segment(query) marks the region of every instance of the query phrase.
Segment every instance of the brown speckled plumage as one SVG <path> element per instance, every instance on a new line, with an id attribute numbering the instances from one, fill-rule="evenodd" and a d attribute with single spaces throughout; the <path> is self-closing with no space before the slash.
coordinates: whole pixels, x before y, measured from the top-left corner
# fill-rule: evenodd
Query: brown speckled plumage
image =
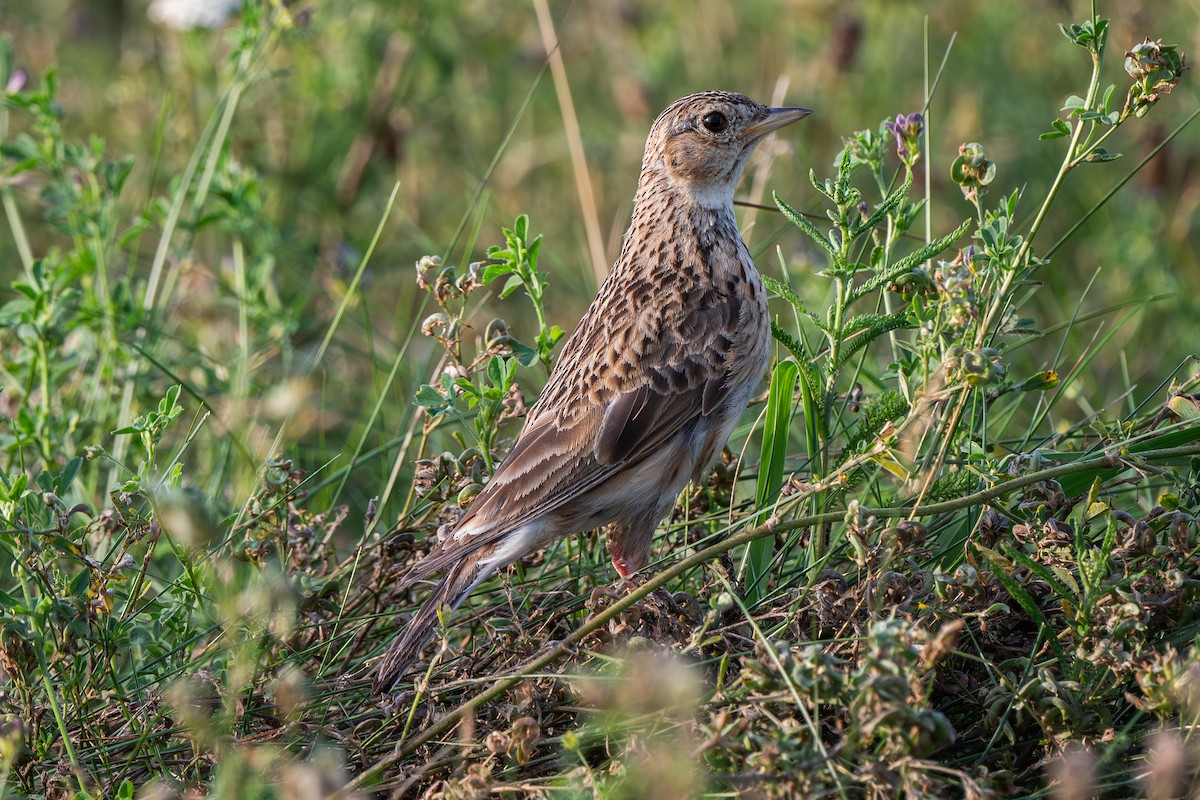
<path id="1" fill-rule="evenodd" d="M 733 190 L 748 156 L 763 135 L 810 113 L 804 109 L 770 109 L 736 93 L 704 92 L 677 100 L 659 116 L 648 137 L 631 224 L 615 267 L 564 348 L 544 390 L 507 457 L 446 540 L 408 572 L 404 586 L 443 572 L 431 595 L 390 648 L 377 669 L 375 691 L 388 691 L 402 676 L 434 633 L 439 607 L 454 609 L 485 577 L 562 535 L 603 526 L 614 565 L 623 576 L 642 568 L 648 561 L 653 532 L 687 482 L 703 472 L 720 451 L 765 370 L 770 336 L 765 291 L 733 218 Z"/>

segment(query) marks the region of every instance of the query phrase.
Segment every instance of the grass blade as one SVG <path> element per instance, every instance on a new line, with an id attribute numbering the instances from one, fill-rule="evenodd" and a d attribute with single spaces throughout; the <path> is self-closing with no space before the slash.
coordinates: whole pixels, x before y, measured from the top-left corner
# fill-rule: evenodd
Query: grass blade
<path id="1" fill-rule="evenodd" d="M 798 365 L 793 360 L 778 362 L 772 374 L 766 412 L 761 463 L 756 490 L 756 503 L 759 509 L 766 509 L 778 498 L 783 482 L 786 455 L 788 450 L 788 435 L 793 404 L 792 400 L 799 373 Z M 746 600 L 752 607 L 763 594 L 763 581 L 772 557 L 774 541 L 768 536 L 750 543 L 747 551 Z M 760 522 L 768 516 L 765 510 L 760 513 Z"/>

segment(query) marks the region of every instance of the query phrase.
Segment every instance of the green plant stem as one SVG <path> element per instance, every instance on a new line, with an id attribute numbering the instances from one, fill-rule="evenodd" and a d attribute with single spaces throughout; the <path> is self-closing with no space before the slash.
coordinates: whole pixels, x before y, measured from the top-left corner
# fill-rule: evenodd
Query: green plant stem
<path id="1" fill-rule="evenodd" d="M 1128 118 L 1128 116 L 1122 116 L 1116 123 L 1111 126 L 1093 142 L 1091 139 L 1091 131 L 1089 131 L 1089 135 L 1085 142 L 1082 150 L 1076 154 L 1069 165 L 1069 169 L 1073 169 L 1086 161 L 1086 159 L 1098 149 L 1101 144 L 1114 134 L 1117 130 Z M 1096 125 L 1095 121 L 1091 121 L 1091 126 L 1093 130 Z"/>
<path id="2" fill-rule="evenodd" d="M 360 284 L 366 268 L 372 257 L 387 222 L 391 216 L 400 187 L 399 181 L 394 186 L 366 251 L 361 259 L 355 274 L 340 303 L 332 321 L 329 326 L 308 372 L 309 377 L 321 363 L 346 311 Z M 387 394 L 385 389 L 381 394 Z"/>
<path id="3" fill-rule="evenodd" d="M 1158 154 L 1200 115 L 1200 108 L 1197 108 L 1178 126 L 1155 147 L 1123 178 L 1102 198 L 1094 205 L 1062 235 L 1056 243 L 1046 251 L 1045 257 L 1049 258 L 1083 225 Z"/>
<path id="4" fill-rule="evenodd" d="M 994 297 L 979 325 L 976 346 L 981 348 L 985 344 L 995 317 L 1007 300 L 1008 294 L 1016 277 L 1024 273 L 1030 254 L 1032 242 L 1040 229 L 1069 172 L 1076 166 L 1074 159 L 1084 126 L 1080 120 L 1074 127 L 1066 153 L 1053 182 L 1031 226 L 1013 259 L 1012 266 Z M 1092 52 L 1092 72 L 1084 108 L 1092 108 L 1095 103 L 1100 81 L 1103 58 L 1103 47 L 1098 45 Z M 1096 22 L 1095 3 L 1092 8 L 1093 28 Z"/>
<path id="5" fill-rule="evenodd" d="M 37 416 L 37 425 L 39 444 L 44 464 L 48 467 L 53 466 L 53 446 L 48 437 L 48 431 L 51 405 L 53 400 L 50 390 L 50 378 L 49 357 L 44 336 L 39 336 L 36 343 L 38 354 L 38 377 L 42 400 Z"/>
<path id="6" fill-rule="evenodd" d="M 455 707 L 390 755 L 377 762 L 332 796 L 344 799 L 356 790 L 368 786 L 388 769 L 414 754 L 420 747 L 447 733 L 481 706 L 499 697 L 530 674 L 543 672 L 548 666 L 569 653 L 572 648 L 646 596 L 718 556 L 760 538 L 844 520 L 846 512 L 842 510 L 806 516 L 787 521 L 774 520 L 731 536 L 720 542 L 679 560 L 589 619 L 568 636 L 508 674 L 496 678 L 493 685 Z M 1122 460 L 1115 454 L 1081 459 L 1014 478 L 967 496 L 925 506 L 918 515 L 926 517 L 950 513 L 983 504 L 1008 493 L 1039 482 L 1088 471 L 1119 466 Z M 1149 463 L 1156 461 L 1200 456 L 1200 444 L 1146 451 L 1138 454 L 1139 461 Z M 916 516 L 911 507 L 860 508 L 863 516 L 875 516 L 881 519 Z"/>
<path id="7" fill-rule="evenodd" d="M 6 181 L 0 184 L 0 198 L 13 235 L 14 241 L 28 280 L 32 280 L 32 268 L 34 260 L 30 246 L 15 201 L 11 188 Z"/>
<path id="8" fill-rule="evenodd" d="M 238 320 L 239 362 L 234 392 L 236 400 L 240 403 L 244 403 L 249 393 L 250 349 L 248 285 L 244 243 L 240 236 L 235 236 L 232 243 L 235 289 L 238 299 Z"/>
<path id="9" fill-rule="evenodd" d="M 16 205 L 15 199 L 10 186 L 7 180 L 0 179 L 0 199 L 11 230 L 18 253 L 28 280 L 33 281 L 32 270 L 34 259 L 31 247 Z M 0 106 L 0 144 L 6 140 L 8 128 L 8 109 Z"/>
<path id="10" fill-rule="evenodd" d="M 832 417 L 832 399 L 834 395 L 838 370 L 832 366 L 839 364 L 844 334 L 844 325 L 847 296 L 847 282 L 840 277 L 835 280 L 836 294 L 832 332 L 829 338 L 830 343 L 829 354 L 827 362 L 831 367 L 831 371 L 826 381 L 824 404 L 825 415 L 822 424 L 822 438 L 827 440 L 830 421 Z M 840 266 L 844 266 L 848 259 L 847 254 L 843 252 Z"/>

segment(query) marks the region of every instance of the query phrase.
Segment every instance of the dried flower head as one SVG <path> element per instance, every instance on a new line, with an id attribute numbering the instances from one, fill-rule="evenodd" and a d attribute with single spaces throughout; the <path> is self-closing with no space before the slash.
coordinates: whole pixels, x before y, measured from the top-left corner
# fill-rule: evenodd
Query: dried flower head
<path id="1" fill-rule="evenodd" d="M 1173 45 L 1163 45 L 1161 39 L 1156 41 L 1147 38 L 1126 53 L 1125 69 L 1135 82 L 1130 91 L 1130 103 L 1136 116 L 1141 117 L 1164 95 L 1169 93 L 1179 83 L 1183 73 L 1187 68 L 1185 56 Z"/>
<path id="2" fill-rule="evenodd" d="M 441 270 L 441 257 L 434 255 L 427 255 L 418 260 L 415 265 L 417 274 L 417 283 L 420 288 L 424 290 L 428 290 L 432 287 L 437 275 Z"/>

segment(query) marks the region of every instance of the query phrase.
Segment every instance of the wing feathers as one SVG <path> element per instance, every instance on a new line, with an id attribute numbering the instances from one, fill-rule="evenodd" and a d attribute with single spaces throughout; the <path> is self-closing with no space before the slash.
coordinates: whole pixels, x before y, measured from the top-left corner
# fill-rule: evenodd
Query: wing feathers
<path id="1" fill-rule="evenodd" d="M 595 379 L 611 380 L 611 374 L 573 363 L 571 341 L 542 396 L 560 395 L 552 405 L 538 403 L 504 462 L 456 525 L 452 538 L 416 565 L 404 583 L 421 580 L 453 565 L 457 559 L 503 540 L 506 535 L 539 516 L 559 510 L 627 468 L 656 453 L 690 425 L 717 409 L 729 392 L 730 348 L 740 322 L 740 304 L 736 297 L 710 293 L 700 305 L 695 317 L 666 331 L 647 331 L 655 334 L 653 352 L 645 354 L 628 382 L 632 388 L 615 394 L 589 381 Z M 679 336 L 690 330 L 692 338 Z M 562 381 L 578 381 L 566 387 Z M 610 331 L 610 339 L 621 338 Z"/>

